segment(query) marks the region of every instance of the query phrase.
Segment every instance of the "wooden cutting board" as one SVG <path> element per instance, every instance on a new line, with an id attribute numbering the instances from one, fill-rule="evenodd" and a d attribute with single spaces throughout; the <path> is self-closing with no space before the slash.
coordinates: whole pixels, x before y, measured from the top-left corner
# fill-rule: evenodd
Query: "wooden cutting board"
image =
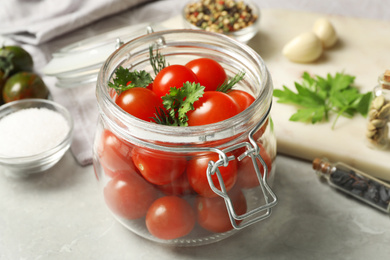
<path id="1" fill-rule="evenodd" d="M 347 17 L 337 16 L 286 10 L 262 9 L 259 33 L 247 43 L 261 55 L 267 65 L 273 80 L 274 88 L 280 88 L 284 85 L 294 90 L 294 81 L 301 82 L 301 76 L 304 71 L 324 77 L 329 73 L 343 72 L 355 76 L 355 85 L 359 87 L 361 92 L 371 91 L 377 84 L 378 76 L 390 67 L 390 22 Z M 277 99 L 274 99 L 271 115 L 274 122 L 278 145 L 278 152 L 311 161 L 317 157 L 325 157 L 334 162 L 344 162 L 369 174 L 390 181 L 390 150 L 382 151 L 368 148 L 365 138 L 367 119 L 357 114 L 353 119 L 340 118 L 333 131 L 331 127 L 332 117 L 328 123 L 324 122 L 315 125 L 289 121 L 289 117 L 297 110 L 294 106 L 276 103 Z M 281 54 L 283 46 L 294 37 L 303 32 L 310 31 L 316 19 L 321 17 L 325 17 L 330 20 L 339 35 L 339 39 L 336 45 L 325 52 L 319 60 L 313 63 L 301 64 L 291 62 Z M 181 23 L 174 19 L 166 22 L 164 26 L 177 28 Z"/>
<path id="2" fill-rule="evenodd" d="M 262 56 L 270 71 L 274 84 L 274 88 L 280 88 L 284 85 L 295 90 L 294 81 L 301 82 L 301 76 L 304 71 L 325 77 L 329 73 L 343 72 L 356 76 L 355 83 L 361 92 L 371 91 L 377 84 L 378 76 L 390 67 L 390 22 L 325 15 L 312 13 L 280 10 L 263 10 L 259 32 L 248 44 Z M 294 106 L 277 103 L 275 98 L 271 114 L 274 121 L 278 145 L 278 152 L 308 160 L 312 160 L 316 157 L 327 157 L 330 161 L 347 163 L 369 174 L 390 181 L 390 150 L 381 151 L 368 148 L 365 138 L 367 119 L 357 115 L 351 119 L 340 117 L 334 130 L 330 129 L 333 120 L 332 116 L 329 123 L 322 123 L 313 125 L 289 121 L 289 117 L 297 110 Z M 288 61 L 281 53 L 284 44 L 300 33 L 311 30 L 314 22 L 318 17 L 325 17 L 332 22 L 339 36 L 339 40 L 334 47 L 324 52 L 323 56 L 316 62 L 308 64 L 299 64 Z"/>

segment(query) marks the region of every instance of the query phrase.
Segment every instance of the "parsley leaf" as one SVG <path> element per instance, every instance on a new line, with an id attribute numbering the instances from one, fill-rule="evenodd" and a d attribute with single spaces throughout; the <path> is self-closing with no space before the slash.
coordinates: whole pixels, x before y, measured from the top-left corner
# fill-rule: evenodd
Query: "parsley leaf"
<path id="1" fill-rule="evenodd" d="M 274 89 L 273 96 L 279 98 L 277 102 L 296 105 L 300 108 L 290 118 L 291 121 L 296 121 L 316 123 L 329 120 L 329 113 L 335 113 L 336 117 L 332 125 L 333 130 L 339 117 L 343 116 L 351 118 L 358 112 L 363 116 L 367 115 L 372 97 L 372 93 L 368 92 L 362 95 L 353 85 L 355 78 L 356 77 L 342 73 L 337 73 L 333 76 L 328 73 L 326 79 L 317 75 L 314 78 L 305 71 L 302 76 L 302 84 L 295 82 L 294 84 L 297 92 L 294 92 L 284 85 L 282 90 Z"/>
<path id="2" fill-rule="evenodd" d="M 188 125 L 187 120 L 188 122 L 187 112 L 194 109 L 193 105 L 199 98 L 203 96 L 205 87 L 201 86 L 199 83 L 195 83 L 185 82 L 181 88 L 171 87 L 169 94 L 162 97 L 164 107 L 168 114 L 169 118 L 167 118 L 167 114 L 163 111 L 157 114 L 155 119 L 156 123 L 160 123 L 167 124 L 163 122 L 168 122 L 169 125 L 184 126 Z"/>
<path id="3" fill-rule="evenodd" d="M 135 87 L 146 87 L 151 83 L 153 82 L 153 79 L 150 74 L 143 70 L 141 71 L 130 71 L 127 67 L 127 69 L 121 66 L 116 70 L 115 74 L 115 78 L 114 76 L 113 81 L 108 83 L 109 87 L 114 88 L 118 94 L 128 89 Z"/>

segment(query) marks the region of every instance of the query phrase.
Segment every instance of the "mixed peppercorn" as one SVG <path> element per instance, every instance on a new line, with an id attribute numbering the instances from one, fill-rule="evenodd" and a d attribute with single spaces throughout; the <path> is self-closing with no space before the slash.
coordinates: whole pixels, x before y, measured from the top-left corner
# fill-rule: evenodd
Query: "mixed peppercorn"
<path id="1" fill-rule="evenodd" d="M 370 202 L 379 207 L 386 209 L 388 209 L 390 202 L 390 191 L 386 186 L 382 185 L 374 180 L 369 180 L 359 175 L 353 170 L 345 171 L 338 169 L 330 175 L 330 180 L 336 185 L 342 189 L 349 191 L 357 196 L 361 197 L 361 199 Z"/>
<path id="2" fill-rule="evenodd" d="M 188 4 L 184 11 L 186 19 L 192 24 L 207 31 L 222 33 L 237 31 L 253 24 L 258 19 L 258 15 L 254 14 L 252 8 L 242 1 L 228 0 L 202 0 L 198 2 Z"/>

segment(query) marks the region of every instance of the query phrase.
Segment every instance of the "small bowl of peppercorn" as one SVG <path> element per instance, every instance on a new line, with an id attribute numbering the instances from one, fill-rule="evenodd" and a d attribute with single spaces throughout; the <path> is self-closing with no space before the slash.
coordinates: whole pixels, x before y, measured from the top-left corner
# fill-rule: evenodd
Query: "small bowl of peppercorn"
<path id="1" fill-rule="evenodd" d="M 189 1 L 184 7 L 182 13 L 185 27 L 191 29 L 198 29 L 217 33 L 221 33 L 231 37 L 241 42 L 246 43 L 257 34 L 260 16 L 260 11 L 256 4 L 248 0 L 199 0 L 197 1 Z"/>

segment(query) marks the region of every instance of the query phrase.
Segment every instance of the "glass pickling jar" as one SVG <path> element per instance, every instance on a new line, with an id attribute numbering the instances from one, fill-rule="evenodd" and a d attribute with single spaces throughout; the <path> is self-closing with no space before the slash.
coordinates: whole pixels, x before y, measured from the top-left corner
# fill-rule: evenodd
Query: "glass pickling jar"
<path id="1" fill-rule="evenodd" d="M 273 88 L 271 77 L 261 57 L 249 47 L 225 36 L 196 30 L 169 30 L 150 33 L 126 43 L 109 57 L 99 72 L 96 93 L 100 115 L 94 142 L 94 167 L 104 201 L 115 218 L 131 231 L 147 239 L 169 245 L 188 246 L 207 244 L 221 240 L 244 228 L 270 216 L 272 208 L 277 204 L 277 198 L 271 188 L 275 173 L 276 140 L 270 115 Z M 114 103 L 115 92 L 107 86 L 119 65 L 136 71 L 145 70 L 153 76 L 153 69 L 149 60 L 149 46 L 159 51 L 166 59 L 169 64 L 184 64 L 193 59 L 204 57 L 213 59 L 222 65 L 230 78 L 241 71 L 245 71 L 245 78 L 239 82 L 237 87 L 253 95 L 256 99 L 247 109 L 232 118 L 210 125 L 184 127 L 159 125 L 141 120 L 128 114 Z M 160 183 L 155 182 L 144 176 L 146 170 L 166 179 Z"/>

